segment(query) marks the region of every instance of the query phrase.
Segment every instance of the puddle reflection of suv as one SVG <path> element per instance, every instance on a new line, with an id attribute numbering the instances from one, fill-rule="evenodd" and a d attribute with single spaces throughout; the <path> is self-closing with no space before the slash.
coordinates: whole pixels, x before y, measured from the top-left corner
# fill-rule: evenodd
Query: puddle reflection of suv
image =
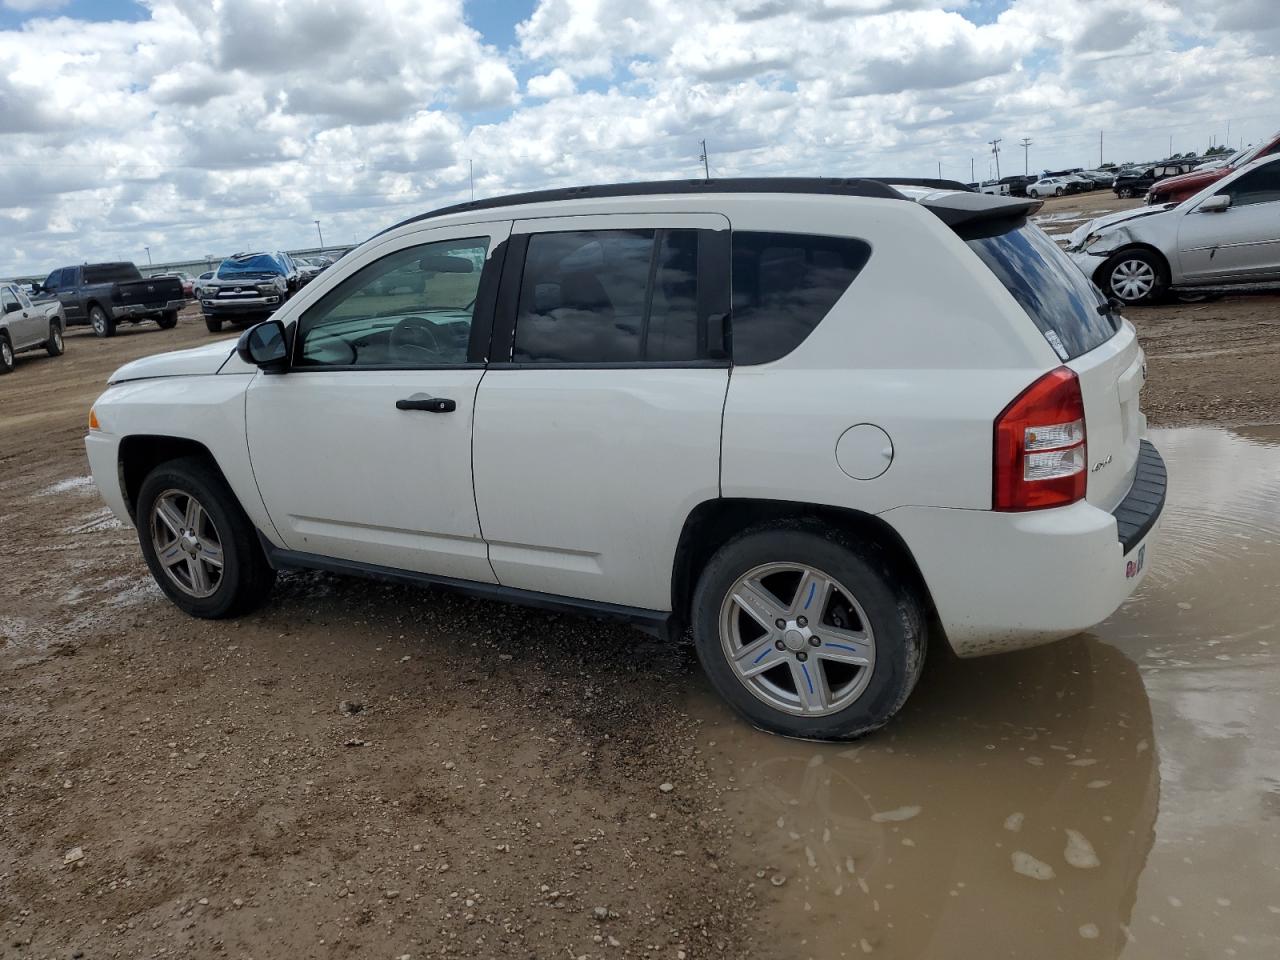
<path id="1" fill-rule="evenodd" d="M 229 617 L 263 601 L 279 568 L 308 568 L 450 587 L 487 597 L 626 620 L 675 639 L 689 627 L 711 682 L 751 722 L 775 732 L 813 738 L 851 738 L 885 724 L 912 691 L 931 642 L 972 657 L 1076 634 L 1108 616 L 1144 578 L 1163 497 L 1163 463 L 1144 435 L 1138 400 L 1145 369 L 1135 334 L 1027 215 L 1037 204 L 940 187 L 938 181 L 756 180 L 617 185 L 552 191 L 471 203 L 411 219 L 362 244 L 238 342 L 134 361 L 117 371 L 93 410 L 87 450 L 100 491 L 117 516 L 136 525 L 143 553 L 159 586 L 181 609 L 200 617 Z"/>

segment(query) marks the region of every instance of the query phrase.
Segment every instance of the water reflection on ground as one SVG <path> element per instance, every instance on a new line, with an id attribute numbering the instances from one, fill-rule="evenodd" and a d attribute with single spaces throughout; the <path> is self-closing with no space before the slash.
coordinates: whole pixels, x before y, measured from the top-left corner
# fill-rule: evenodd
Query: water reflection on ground
<path id="1" fill-rule="evenodd" d="M 759 734 L 732 718 L 709 697 L 697 698 L 706 755 L 728 792 L 729 812 L 740 826 L 738 859 L 749 866 L 760 913 L 760 955 L 798 958 L 887 957 L 1280 957 L 1280 437 L 1280 429 L 1204 430 L 1154 431 L 1173 478 L 1160 551 L 1140 595 L 1090 635 L 1035 650 L 968 662 L 935 656 L 905 713 L 881 735 L 853 745 L 814 745 Z"/>

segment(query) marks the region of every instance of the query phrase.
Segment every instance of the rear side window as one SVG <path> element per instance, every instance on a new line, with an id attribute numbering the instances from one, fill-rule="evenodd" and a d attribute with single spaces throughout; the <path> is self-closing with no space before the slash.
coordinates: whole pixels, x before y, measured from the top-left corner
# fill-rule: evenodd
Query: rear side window
<path id="1" fill-rule="evenodd" d="M 697 292 L 698 231 L 638 229 L 542 233 L 530 235 L 521 284 L 512 355 L 514 362 L 587 364 L 604 363 L 677 362 L 699 360 Z"/>
<path id="2" fill-rule="evenodd" d="M 777 360 L 794 350 L 817 326 L 867 263 L 872 248 L 863 240 L 800 234 L 734 231 L 732 241 L 732 350 L 735 364 L 758 364 Z"/>
<path id="3" fill-rule="evenodd" d="M 969 239 L 967 244 L 991 270 L 1028 315 L 1063 360 L 1073 359 L 1096 348 L 1111 338 L 1119 327 L 1109 314 L 1099 313 L 1099 306 L 1105 302 L 1092 283 L 1039 227 L 1025 225 L 995 236 Z"/>

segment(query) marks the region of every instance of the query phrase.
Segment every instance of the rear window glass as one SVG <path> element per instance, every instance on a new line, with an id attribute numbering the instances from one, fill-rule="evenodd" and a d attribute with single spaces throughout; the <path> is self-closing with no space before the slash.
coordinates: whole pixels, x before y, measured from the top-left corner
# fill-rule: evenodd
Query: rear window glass
<path id="1" fill-rule="evenodd" d="M 794 350 L 828 313 L 869 259 L 871 248 L 864 240 L 797 234 L 734 231 L 732 242 L 732 309 L 731 320 L 733 357 L 735 364 L 759 364 L 779 359 Z"/>
<path id="2" fill-rule="evenodd" d="M 110 264 L 88 265 L 83 268 L 84 284 L 89 284 L 125 282 L 142 279 L 137 267 L 130 263 L 111 263 Z"/>
<path id="3" fill-rule="evenodd" d="M 1098 307 L 1105 302 L 1092 283 L 1039 227 L 1028 224 L 996 236 L 968 239 L 968 244 L 1008 290 L 1063 360 L 1073 359 L 1102 345 L 1117 332 L 1118 322 L 1109 314 L 1099 313 Z"/>

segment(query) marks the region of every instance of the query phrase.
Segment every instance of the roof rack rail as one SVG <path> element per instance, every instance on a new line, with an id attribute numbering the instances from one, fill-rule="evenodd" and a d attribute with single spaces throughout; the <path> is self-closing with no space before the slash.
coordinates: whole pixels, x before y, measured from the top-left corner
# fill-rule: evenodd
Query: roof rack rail
<path id="1" fill-rule="evenodd" d="M 557 188 L 495 197 L 455 204 L 409 218 L 390 227 L 385 232 L 413 223 L 463 212 L 575 199 L 609 198 L 674 194 L 791 193 L 875 197 L 886 199 L 907 199 L 899 192 L 891 188 L 885 180 L 863 178 L 767 177 L 758 178 L 693 179 L 662 181 L 647 181 Z"/>

